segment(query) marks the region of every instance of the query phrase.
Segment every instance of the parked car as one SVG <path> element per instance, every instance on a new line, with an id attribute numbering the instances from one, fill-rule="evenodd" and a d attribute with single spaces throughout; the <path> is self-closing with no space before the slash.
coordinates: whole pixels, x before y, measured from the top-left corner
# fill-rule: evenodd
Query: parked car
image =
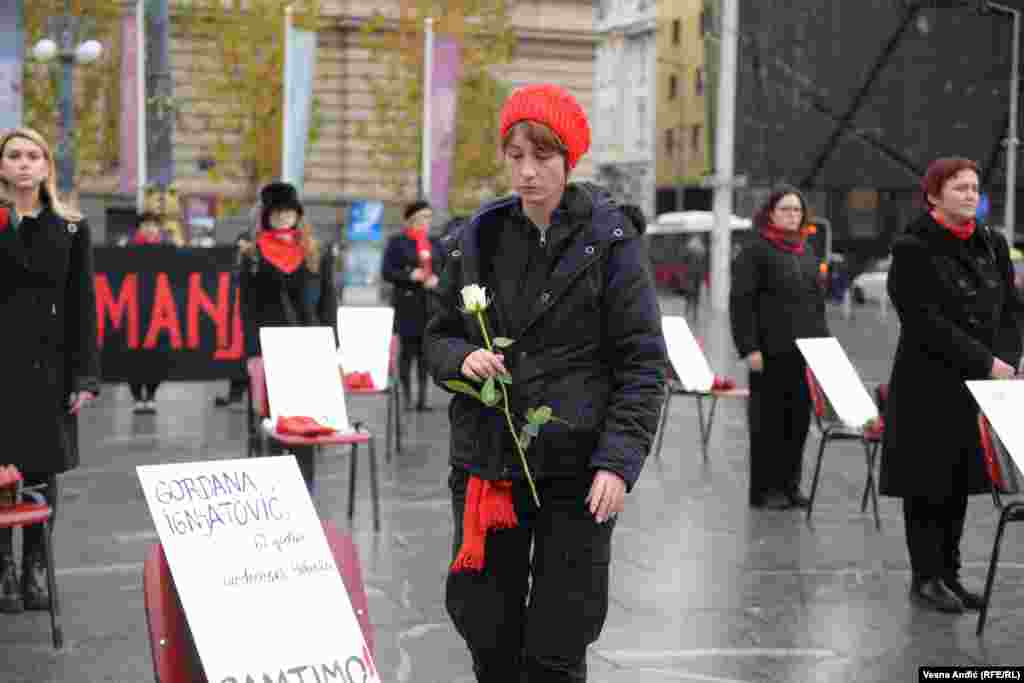
<path id="1" fill-rule="evenodd" d="M 887 303 L 887 278 L 892 259 L 890 256 L 875 261 L 852 281 L 850 289 L 851 296 L 856 303 L 876 302 L 881 303 Z"/>

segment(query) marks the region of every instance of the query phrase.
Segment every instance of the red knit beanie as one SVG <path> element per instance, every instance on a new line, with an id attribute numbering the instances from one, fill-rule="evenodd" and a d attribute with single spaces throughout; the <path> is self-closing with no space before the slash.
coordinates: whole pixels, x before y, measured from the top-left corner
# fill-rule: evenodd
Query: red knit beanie
<path id="1" fill-rule="evenodd" d="M 568 166 L 571 171 L 589 148 L 591 139 L 590 127 L 585 113 L 577 101 L 568 91 L 554 84 L 533 84 L 518 89 L 511 94 L 504 104 L 501 115 L 501 136 L 503 140 L 511 127 L 525 119 L 546 125 L 553 131 L 568 150 Z"/>

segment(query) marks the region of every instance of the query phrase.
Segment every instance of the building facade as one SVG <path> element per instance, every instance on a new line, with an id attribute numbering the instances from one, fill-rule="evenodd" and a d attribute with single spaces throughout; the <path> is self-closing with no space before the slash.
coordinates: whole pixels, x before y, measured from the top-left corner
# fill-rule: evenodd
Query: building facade
<path id="1" fill-rule="evenodd" d="M 705 174 L 707 154 L 704 102 L 704 44 L 702 30 L 702 0 L 601 0 L 595 4 L 595 26 L 600 37 L 595 70 L 595 162 L 598 181 L 610 188 L 620 201 L 638 204 L 651 219 L 656 213 L 656 194 L 664 188 L 680 188 Z"/>
<path id="2" fill-rule="evenodd" d="M 399 222 L 401 205 L 415 198 L 415 183 L 411 183 L 408 196 L 395 196 L 369 158 L 375 139 L 358 135 L 359 123 L 370 118 L 373 106 L 368 79 L 380 76 L 383 67 L 373 61 L 361 38 L 362 28 L 376 15 L 394 19 L 399 15 L 400 0 L 322 0 L 322 20 L 318 34 L 314 87 L 321 122 L 319 140 L 306 152 L 305 199 L 316 222 L 342 222 L 346 206 L 355 199 L 377 199 L 386 202 L 386 222 Z M 593 3 L 588 0 L 512 0 L 509 19 L 517 40 L 510 63 L 495 70 L 495 75 L 511 88 L 532 82 L 551 81 L 570 89 L 593 120 L 594 59 L 596 44 Z M 242 199 L 249 190 L 237 182 L 213 182 L 206 170 L 222 126 L 214 104 L 204 99 L 199 85 L 204 73 L 222 66 L 188 34 L 185 21 L 175 21 L 175 15 L 187 8 L 172 2 L 172 27 L 170 55 L 175 97 L 178 106 L 174 145 L 175 181 L 181 196 L 208 195 Z M 82 182 L 83 202 L 94 214 L 106 204 L 131 203 L 131 197 L 115 195 L 116 177 L 101 177 Z M 593 154 L 584 157 L 573 176 L 580 179 L 594 178 Z"/>

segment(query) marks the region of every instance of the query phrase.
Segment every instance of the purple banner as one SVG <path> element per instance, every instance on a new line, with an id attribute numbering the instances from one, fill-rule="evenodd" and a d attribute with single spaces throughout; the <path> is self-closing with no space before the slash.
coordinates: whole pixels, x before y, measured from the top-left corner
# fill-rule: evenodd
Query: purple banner
<path id="1" fill-rule="evenodd" d="M 17 127 L 22 124 L 22 68 L 24 44 L 21 0 L 10 1 L 0 2 L 0 41 L 0 130 Z"/>
<path id="2" fill-rule="evenodd" d="M 457 105 L 457 90 L 461 69 L 460 45 L 455 39 L 437 36 L 434 45 L 434 52 L 431 99 L 432 113 L 431 186 L 429 190 L 429 199 L 434 209 L 444 211 L 448 206 L 448 198 L 455 144 Z"/>
<path id="3" fill-rule="evenodd" d="M 119 131 L 120 135 L 119 176 L 119 191 L 126 193 L 133 193 L 137 191 L 139 182 L 139 142 L 140 110 L 143 106 L 140 101 L 139 44 L 137 8 L 130 9 L 124 6 L 121 22 L 121 41 L 122 47 L 120 69 L 121 107 Z"/>

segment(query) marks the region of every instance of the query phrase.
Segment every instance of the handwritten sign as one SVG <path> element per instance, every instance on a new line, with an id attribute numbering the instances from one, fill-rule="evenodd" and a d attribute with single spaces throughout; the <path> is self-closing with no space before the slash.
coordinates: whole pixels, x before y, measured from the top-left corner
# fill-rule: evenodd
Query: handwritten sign
<path id="1" fill-rule="evenodd" d="M 293 456 L 140 466 L 136 469 L 209 683 L 244 683 L 270 681 L 379 681 L 376 667 L 363 638 L 347 592 Z"/>
<path id="2" fill-rule="evenodd" d="M 394 309 L 390 307 L 364 307 L 342 306 L 338 310 L 337 322 L 339 343 L 339 359 L 344 372 L 370 372 L 375 387 L 382 389 L 388 386 L 390 359 L 390 347 L 393 331 Z"/>
<path id="3" fill-rule="evenodd" d="M 966 384 L 1001 441 L 1018 469 L 1024 471 L 1024 424 L 1021 420 L 1020 413 L 1024 398 L 1024 381 L 1016 380 L 985 380 L 981 381 L 967 381 Z"/>
<path id="4" fill-rule="evenodd" d="M 798 339 L 796 343 L 840 420 L 847 426 L 859 428 L 878 416 L 877 406 L 864 386 L 856 370 L 838 341 L 835 337 Z"/>
<path id="5" fill-rule="evenodd" d="M 321 424 L 343 432 L 350 430 L 346 409 L 343 385 L 339 371 L 333 331 L 328 327 L 262 327 L 259 332 L 265 370 L 268 396 L 272 424 L 276 424 L 279 417 L 309 417 Z"/>
<path id="6" fill-rule="evenodd" d="M 662 316 L 662 329 L 670 361 L 684 388 L 689 391 L 702 392 L 710 392 L 714 382 L 714 375 L 701 349 L 684 318 L 680 316 Z"/>

